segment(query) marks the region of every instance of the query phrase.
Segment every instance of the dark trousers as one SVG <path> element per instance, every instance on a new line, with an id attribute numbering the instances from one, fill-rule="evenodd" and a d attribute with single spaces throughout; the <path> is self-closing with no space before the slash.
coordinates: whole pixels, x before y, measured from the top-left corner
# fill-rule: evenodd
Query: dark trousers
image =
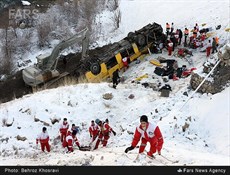
<path id="1" fill-rule="evenodd" d="M 212 47 L 212 53 L 217 52 L 218 52 L 217 49 L 217 47 Z"/>
<path id="2" fill-rule="evenodd" d="M 116 88 L 117 84 L 118 86 L 118 82 L 117 78 L 115 79 L 113 79 L 113 88 Z"/>

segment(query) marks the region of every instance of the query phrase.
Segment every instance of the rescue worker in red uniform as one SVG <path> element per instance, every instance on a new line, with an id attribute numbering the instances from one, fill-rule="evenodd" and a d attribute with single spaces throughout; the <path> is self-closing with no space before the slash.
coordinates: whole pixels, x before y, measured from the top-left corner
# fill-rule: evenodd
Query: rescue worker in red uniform
<path id="1" fill-rule="evenodd" d="M 98 119 L 95 120 L 95 121 L 99 127 L 100 131 L 99 130 L 98 138 L 96 144 L 94 148 L 94 150 L 97 149 L 101 141 L 104 147 L 106 146 L 108 141 L 110 137 L 110 134 L 112 131 L 115 136 L 116 134 L 115 130 L 114 132 L 113 130 L 109 125 L 109 124 Z"/>
<path id="2" fill-rule="evenodd" d="M 41 148 L 42 152 L 43 151 L 44 153 L 45 149 L 49 152 L 50 152 L 49 137 L 49 136 L 47 132 L 47 128 L 45 127 L 42 128 L 42 133 L 39 134 L 36 139 L 36 143 L 37 145 L 39 141 L 40 142 Z"/>
<path id="3" fill-rule="evenodd" d="M 90 138 L 91 136 L 92 140 L 91 142 L 93 142 L 96 138 L 97 137 L 100 130 L 99 129 L 98 125 L 95 124 L 94 120 L 91 121 L 91 126 L 89 128 Z"/>
<path id="4" fill-rule="evenodd" d="M 142 115 L 140 119 L 140 123 L 141 123 L 136 129 L 132 143 L 130 147 L 126 148 L 125 153 L 126 153 L 129 151 L 134 149 L 140 140 L 141 138 L 141 144 L 139 148 L 139 153 L 143 153 L 148 141 L 150 144 L 150 149 L 148 153 L 147 151 L 147 155 L 150 157 L 153 157 L 153 154 L 157 151 L 159 155 L 161 154 L 161 150 L 163 145 L 163 137 L 159 128 L 156 124 L 150 123 L 148 122 L 148 118 L 146 115 Z"/>
<path id="5" fill-rule="evenodd" d="M 61 142 L 63 142 L 66 137 L 69 126 L 68 121 L 67 123 L 67 118 L 64 118 L 62 123 L 61 124 L 59 129 L 61 136 Z"/>
<path id="6" fill-rule="evenodd" d="M 212 47 L 211 40 L 209 40 L 207 45 L 206 48 L 206 57 L 209 57 L 211 52 Z"/>
<path id="7" fill-rule="evenodd" d="M 122 57 L 122 62 L 124 66 L 124 72 L 128 69 L 129 65 L 128 67 L 128 60 L 129 58 L 128 57 L 124 57 L 123 59 Z"/>
<path id="8" fill-rule="evenodd" d="M 173 47 L 173 43 L 170 39 L 168 42 L 168 55 L 171 56 L 172 54 Z"/>
<path id="9" fill-rule="evenodd" d="M 80 150 L 80 145 L 78 140 L 76 136 L 76 131 L 73 131 L 72 134 L 70 130 L 69 132 L 68 130 L 67 135 L 64 141 L 63 140 L 63 145 L 64 149 L 66 146 L 68 150 L 67 153 L 72 152 L 73 152 L 73 144 L 75 143 L 78 147 Z"/>

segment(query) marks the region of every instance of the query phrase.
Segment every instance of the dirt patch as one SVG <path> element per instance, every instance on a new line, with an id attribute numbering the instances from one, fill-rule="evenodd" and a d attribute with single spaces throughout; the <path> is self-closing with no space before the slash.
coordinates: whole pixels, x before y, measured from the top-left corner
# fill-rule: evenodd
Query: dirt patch
<path id="1" fill-rule="evenodd" d="M 31 87 L 29 87 L 25 86 L 25 84 L 22 78 L 22 71 L 18 71 L 16 74 L 10 77 L 5 81 L 4 82 L 0 82 L 0 103 L 8 102 L 9 101 L 13 100 L 13 99 L 22 97 L 22 96 L 27 94 L 32 93 L 32 91 Z"/>

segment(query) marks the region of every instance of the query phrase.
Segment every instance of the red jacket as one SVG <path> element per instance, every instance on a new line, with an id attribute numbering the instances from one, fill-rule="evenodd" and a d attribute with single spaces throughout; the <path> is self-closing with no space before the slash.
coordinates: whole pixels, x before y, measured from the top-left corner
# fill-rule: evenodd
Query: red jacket
<path id="1" fill-rule="evenodd" d="M 89 128 L 89 130 L 90 136 L 94 136 L 93 137 L 98 135 L 99 131 L 99 129 L 98 125 L 91 125 Z"/>
<path id="2" fill-rule="evenodd" d="M 105 135 L 108 136 L 112 130 L 112 129 L 109 125 L 109 124 L 105 122 L 106 123 L 103 123 L 100 127 L 100 134 L 104 135 L 105 137 Z"/>
<path id="3" fill-rule="evenodd" d="M 40 143 L 48 143 L 49 139 L 49 136 L 47 132 L 43 133 L 45 132 L 43 132 L 39 134 L 36 139 L 36 143 L 38 143 L 40 140 Z"/>
<path id="4" fill-rule="evenodd" d="M 123 58 L 122 59 L 123 64 L 126 68 L 128 65 L 128 59 L 129 58 L 125 57 Z"/>
<path id="5" fill-rule="evenodd" d="M 59 129 L 60 131 L 60 133 L 62 133 L 66 134 L 69 127 L 69 126 L 68 122 L 64 123 L 65 122 L 62 122 Z"/>
<path id="6" fill-rule="evenodd" d="M 141 126 L 141 125 L 136 128 L 134 136 L 132 143 L 132 146 L 135 147 L 136 147 L 136 146 L 141 138 L 143 138 L 147 140 L 149 142 L 155 142 L 157 140 L 162 139 L 162 135 L 160 130 L 158 126 L 154 124 L 150 123 L 147 123 L 146 130 L 144 131 Z"/>
<path id="7" fill-rule="evenodd" d="M 76 136 L 71 134 L 71 133 L 72 132 L 68 131 L 67 135 L 64 141 L 63 142 L 63 147 L 67 147 L 71 149 L 71 151 L 74 143 L 79 147 L 80 147 L 80 145 Z"/>
<path id="8" fill-rule="evenodd" d="M 168 43 L 168 47 L 171 48 L 173 48 L 173 42 L 169 41 Z"/>

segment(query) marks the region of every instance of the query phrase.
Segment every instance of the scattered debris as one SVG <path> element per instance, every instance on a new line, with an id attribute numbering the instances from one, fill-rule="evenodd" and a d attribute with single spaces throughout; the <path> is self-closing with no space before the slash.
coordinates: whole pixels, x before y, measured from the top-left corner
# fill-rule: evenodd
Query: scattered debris
<path id="1" fill-rule="evenodd" d="M 106 100 L 111 100 L 113 97 L 112 93 L 105 93 L 107 94 L 103 94 L 103 98 Z"/>
<path id="2" fill-rule="evenodd" d="M 184 133 L 189 126 L 189 124 L 185 122 L 184 126 L 182 126 L 182 130 Z"/>
<path id="3" fill-rule="evenodd" d="M 34 121 L 37 122 L 41 121 L 39 120 L 41 119 L 39 119 L 35 117 L 34 116 Z"/>

